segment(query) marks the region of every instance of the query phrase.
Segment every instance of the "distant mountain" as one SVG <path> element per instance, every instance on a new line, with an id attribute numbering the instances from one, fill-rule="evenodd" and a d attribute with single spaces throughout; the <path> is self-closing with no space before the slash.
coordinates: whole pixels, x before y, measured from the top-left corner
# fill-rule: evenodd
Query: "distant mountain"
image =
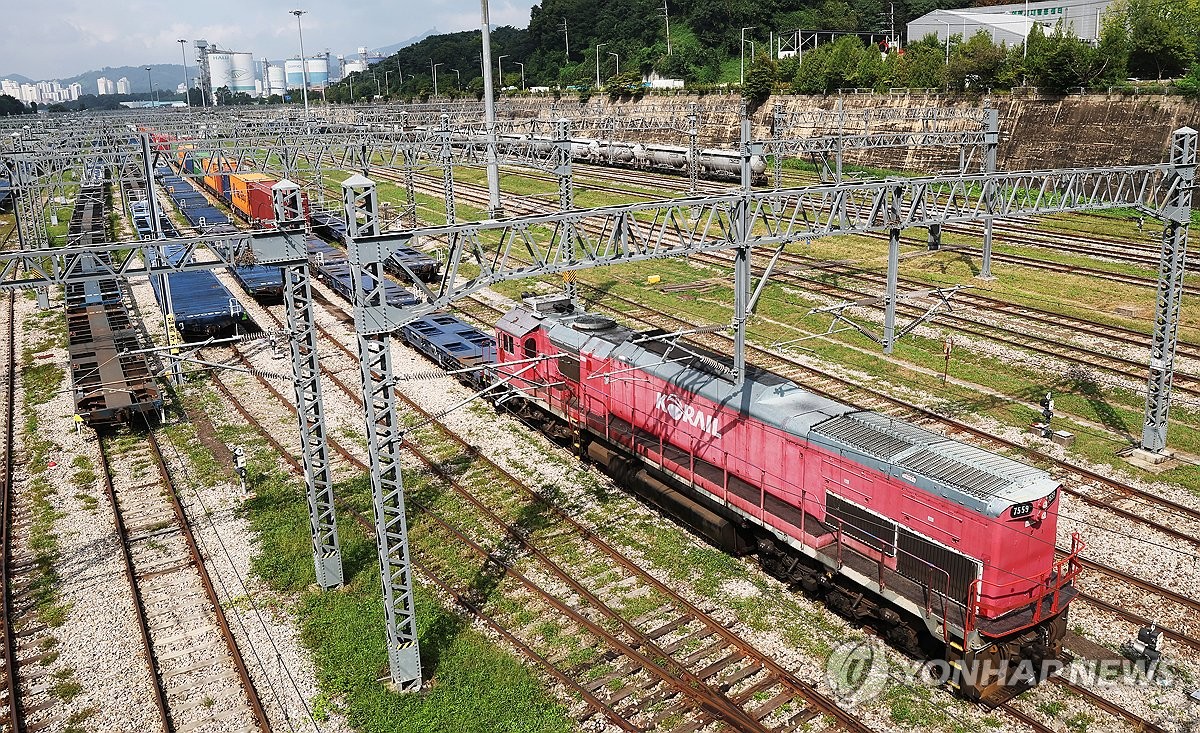
<path id="1" fill-rule="evenodd" d="M 438 35 L 439 31 L 435 27 L 414 36 L 406 40 L 385 46 L 371 49 L 367 52 L 373 57 L 373 61 L 392 55 L 399 50 L 417 43 L 431 36 Z M 343 53 L 344 56 L 347 60 L 360 58 L 357 48 Z"/>
<path id="2" fill-rule="evenodd" d="M 114 82 L 123 77 L 130 79 L 130 93 L 143 93 L 151 91 L 145 66 L 118 66 L 89 71 L 79 75 L 65 79 L 59 79 L 61 86 L 67 86 L 77 82 L 81 84 L 85 93 L 95 94 L 97 90 L 96 80 L 102 76 Z M 183 82 L 184 70 L 183 66 L 178 64 L 150 64 L 149 78 L 153 80 L 154 89 L 174 92 L 177 86 Z M 195 66 L 189 65 L 189 76 L 194 79 L 196 72 Z"/>
<path id="3" fill-rule="evenodd" d="M 61 86 L 66 87 L 73 83 L 80 83 L 85 94 L 97 94 L 97 78 L 105 77 L 116 83 L 122 76 L 129 79 L 131 93 L 145 93 L 149 91 L 149 83 L 145 66 L 120 66 L 88 71 L 72 77 L 57 79 Z M 177 86 L 183 82 L 183 66 L 178 64 L 151 64 L 149 73 L 156 90 L 167 90 L 174 93 Z M 34 83 L 38 81 L 19 74 L 0 75 L 0 79 L 6 78 L 22 83 Z M 188 67 L 189 76 L 194 79 L 197 69 L 193 66 Z"/>
<path id="4" fill-rule="evenodd" d="M 88 71 L 72 77 L 58 79 L 60 85 L 65 87 L 77 82 L 81 84 L 85 93 L 96 94 L 97 90 L 96 82 L 99 77 L 105 77 L 115 82 L 122 77 L 129 78 L 132 93 L 144 93 L 150 91 L 145 66 L 120 66 Z M 150 76 L 153 80 L 154 88 L 175 91 L 176 87 L 183 82 L 184 68 L 178 64 L 150 64 Z M 369 50 L 371 55 L 389 56 L 401 49 L 410 46 L 439 33 L 435 27 L 401 42 Z M 0 74 L 0 79 L 6 78 L 21 83 L 34 83 L 38 81 L 19 74 Z M 355 59 L 360 58 L 356 48 L 344 54 L 346 59 Z M 189 78 L 194 79 L 198 68 L 193 64 L 189 64 L 188 70 Z M 283 65 L 283 60 L 269 62 L 275 65 Z M 256 76 L 260 73 L 256 67 Z"/>

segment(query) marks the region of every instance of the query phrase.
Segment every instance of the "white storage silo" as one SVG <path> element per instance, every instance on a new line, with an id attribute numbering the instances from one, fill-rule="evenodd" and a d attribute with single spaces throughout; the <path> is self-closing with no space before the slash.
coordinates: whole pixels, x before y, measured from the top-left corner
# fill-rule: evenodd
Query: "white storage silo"
<path id="1" fill-rule="evenodd" d="M 303 68 L 300 60 L 296 59 L 287 59 L 284 64 L 286 84 L 289 89 L 296 89 L 300 88 L 304 85 Z"/>
<path id="2" fill-rule="evenodd" d="M 207 56 L 211 88 L 214 92 L 221 87 L 227 87 L 233 91 L 233 54 L 226 52 L 209 52 Z"/>
<path id="3" fill-rule="evenodd" d="M 366 60 L 357 59 L 355 60 L 347 60 L 345 64 L 345 73 L 347 76 L 356 72 L 366 72 L 369 66 Z"/>
<path id="4" fill-rule="evenodd" d="M 328 61 L 324 56 L 307 59 L 306 63 L 310 88 L 323 88 L 327 86 L 329 82 L 329 74 Z"/>
<path id="5" fill-rule="evenodd" d="M 268 94 L 276 94 L 282 96 L 286 94 L 287 86 L 285 82 L 285 71 L 283 66 L 277 65 L 268 66 Z"/>
<path id="6" fill-rule="evenodd" d="M 256 75 L 254 71 L 254 62 L 252 54 L 243 52 L 234 52 L 229 54 L 231 58 L 231 68 L 230 72 L 231 82 L 230 88 L 234 93 L 243 92 L 251 95 L 255 93 L 255 85 Z"/>

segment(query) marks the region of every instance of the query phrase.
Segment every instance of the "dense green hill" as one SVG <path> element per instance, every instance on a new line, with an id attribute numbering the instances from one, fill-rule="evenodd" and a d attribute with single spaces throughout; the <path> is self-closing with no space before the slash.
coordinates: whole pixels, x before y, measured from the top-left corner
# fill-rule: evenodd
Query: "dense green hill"
<path id="1" fill-rule="evenodd" d="M 521 82 L 519 62 L 525 65 L 525 86 L 574 87 L 585 90 L 600 82 L 611 93 L 636 90 L 648 74 L 684 79 L 691 88 L 740 82 L 742 29 L 747 26 L 745 56 L 747 96 L 760 101 L 774 89 L 818 94 L 842 88 L 936 87 L 978 91 L 1030 84 L 1053 90 L 1123 86 L 1128 75 L 1159 80 L 1191 73 L 1177 88 L 1200 95 L 1200 65 L 1192 66 L 1200 54 L 1200 2 L 1179 3 L 1175 0 L 1116 0 L 1106 16 L 1101 42 L 1089 43 L 1054 28 L 1030 37 L 1029 50 L 995 45 L 985 33 L 969 39 L 953 35 L 948 44 L 934 39 L 907 39 L 905 52 L 883 55 L 857 38 L 845 38 L 798 59 L 775 61 L 767 53 L 769 38 L 805 29 L 881 32 L 893 22 L 899 34 L 908 21 L 931 10 L 965 7 L 971 0 L 906 0 L 892 4 L 881 0 L 666 0 L 670 13 L 671 51 L 668 55 L 663 0 L 547 0 L 532 8 L 528 28 L 501 27 L 492 32 L 492 55 L 503 67 L 502 87 L 518 87 Z M 433 91 L 432 65 L 437 64 L 437 87 L 442 97 L 477 93 L 482 88 L 479 32 L 471 31 L 429 36 L 391 55 L 367 72 L 329 89 L 331 102 L 351 101 L 367 99 L 377 93 L 406 98 L 425 97 Z M 1000 0 L 976 0 L 975 5 L 994 4 Z"/>

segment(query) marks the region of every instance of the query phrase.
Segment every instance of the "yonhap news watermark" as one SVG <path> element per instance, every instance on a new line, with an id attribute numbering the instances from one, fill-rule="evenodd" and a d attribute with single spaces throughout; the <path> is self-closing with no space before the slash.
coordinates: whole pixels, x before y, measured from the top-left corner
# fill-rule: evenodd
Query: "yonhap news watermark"
<path id="1" fill-rule="evenodd" d="M 1030 686 L 1053 675 L 1059 675 L 1073 683 L 1089 687 L 1125 685 L 1144 686 L 1148 685 L 1171 686 L 1173 680 L 1169 666 L 1159 658 L 1133 660 L 1115 655 L 1108 659 L 1078 659 L 1067 663 L 1057 660 L 1034 661 L 1029 659 L 998 662 L 990 659 L 951 663 L 940 659 L 921 661 L 889 655 L 881 642 L 853 640 L 841 643 L 830 653 L 825 666 L 825 678 L 834 694 L 845 704 L 851 706 L 871 701 L 881 695 L 887 687 L 897 685 L 953 686 L 963 688 L 989 684 L 993 680 L 1002 680 L 1004 685 L 1013 687 Z"/>

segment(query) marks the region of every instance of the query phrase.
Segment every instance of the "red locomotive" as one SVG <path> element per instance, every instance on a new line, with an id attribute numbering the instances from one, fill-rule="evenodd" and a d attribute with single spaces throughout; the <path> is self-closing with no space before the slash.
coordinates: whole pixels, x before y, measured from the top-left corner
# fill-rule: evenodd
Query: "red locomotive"
<path id="1" fill-rule="evenodd" d="M 1069 556 L 1055 560 L 1058 484 L 1046 472 L 874 412 L 862 411 L 814 394 L 777 375 L 751 369 L 742 388 L 734 385 L 727 359 L 659 331 L 634 332 L 607 318 L 578 310 L 562 295 L 527 298 L 497 323 L 497 370 L 513 377 L 505 404 L 560 438 L 573 440 L 580 451 L 624 484 L 721 547 L 737 553 L 754 552 L 766 571 L 823 600 L 844 616 L 879 627 L 892 643 L 910 653 L 945 659 L 955 674 L 949 682 L 968 697 L 996 703 L 1015 694 L 1010 670 L 1024 661 L 1027 670 L 1059 657 L 1082 544 L 1076 536 Z"/>

